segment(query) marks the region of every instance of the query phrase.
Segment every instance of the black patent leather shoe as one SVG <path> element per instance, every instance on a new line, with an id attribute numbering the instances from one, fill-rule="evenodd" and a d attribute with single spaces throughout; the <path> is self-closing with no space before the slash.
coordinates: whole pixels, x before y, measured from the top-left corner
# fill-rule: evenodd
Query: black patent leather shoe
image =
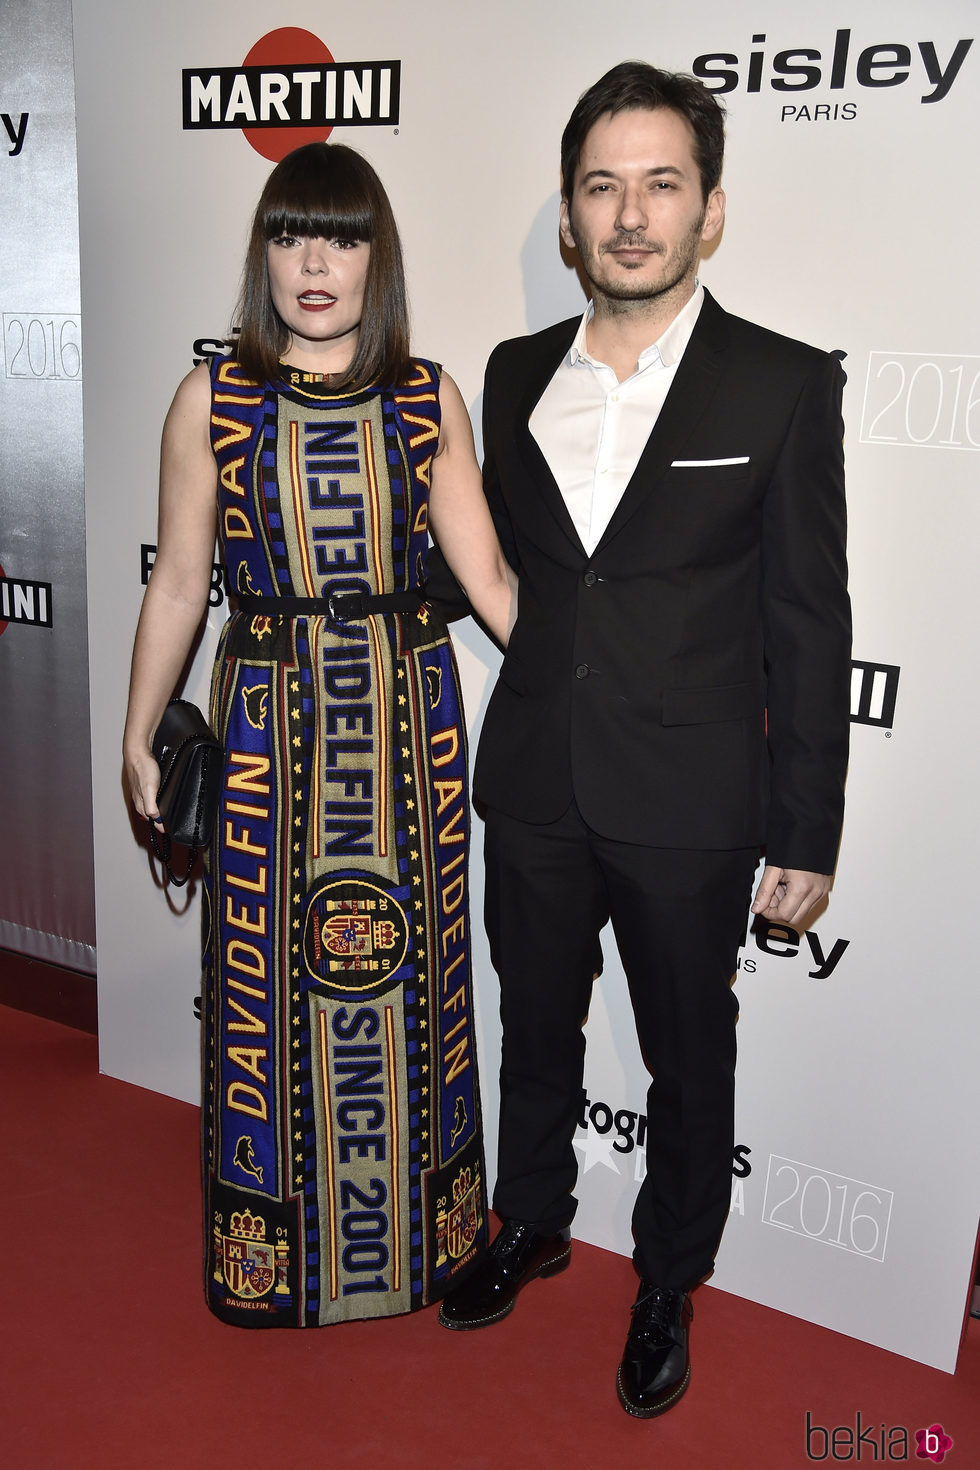
<path id="1" fill-rule="evenodd" d="M 509 1314 L 521 1289 L 532 1279 L 557 1274 L 569 1264 L 571 1246 L 569 1229 L 547 1236 L 540 1235 L 529 1225 L 505 1220 L 482 1262 L 462 1285 L 448 1293 L 440 1306 L 439 1324 L 453 1330 L 473 1330 L 492 1324 Z"/>
<path id="2" fill-rule="evenodd" d="M 622 1407 L 631 1415 L 642 1418 L 658 1416 L 672 1407 L 686 1391 L 690 1378 L 688 1328 L 694 1312 L 685 1292 L 657 1287 L 646 1281 L 641 1281 L 622 1361 L 617 1376 L 617 1390 Z"/>

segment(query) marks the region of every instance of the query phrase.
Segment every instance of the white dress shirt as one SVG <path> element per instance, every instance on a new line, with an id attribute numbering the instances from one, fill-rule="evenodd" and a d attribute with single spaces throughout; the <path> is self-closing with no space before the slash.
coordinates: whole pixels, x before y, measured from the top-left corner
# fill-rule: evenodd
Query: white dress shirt
<path id="1" fill-rule="evenodd" d="M 589 355 L 586 346 L 586 330 L 594 311 L 590 301 L 571 346 L 532 412 L 528 425 L 559 487 L 584 548 L 591 554 L 600 540 L 631 477 L 665 401 L 679 362 L 688 344 L 704 300 L 704 289 L 698 283 L 693 296 L 658 340 L 640 354 L 636 371 L 621 383 L 612 368 Z"/>

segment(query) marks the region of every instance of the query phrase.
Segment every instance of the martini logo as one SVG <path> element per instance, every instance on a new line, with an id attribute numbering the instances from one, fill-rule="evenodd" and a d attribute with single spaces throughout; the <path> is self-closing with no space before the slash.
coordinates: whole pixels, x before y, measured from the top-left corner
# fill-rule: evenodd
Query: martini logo
<path id="1" fill-rule="evenodd" d="M 17 623 L 52 628 L 52 587 L 51 583 L 8 578 L 0 565 L 0 636 L 5 632 L 9 623 Z"/>
<path id="2" fill-rule="evenodd" d="M 885 665 L 864 661 L 852 661 L 851 698 L 850 718 L 852 722 L 891 729 L 894 723 L 900 672 L 900 666 Z"/>
<path id="3" fill-rule="evenodd" d="M 240 129 L 251 146 L 266 158 L 277 163 L 296 147 L 326 140 L 335 126 L 398 125 L 401 61 L 336 62 L 326 45 L 308 30 L 284 26 L 265 35 L 251 48 L 240 67 L 185 68 L 182 73 L 183 130 Z"/>

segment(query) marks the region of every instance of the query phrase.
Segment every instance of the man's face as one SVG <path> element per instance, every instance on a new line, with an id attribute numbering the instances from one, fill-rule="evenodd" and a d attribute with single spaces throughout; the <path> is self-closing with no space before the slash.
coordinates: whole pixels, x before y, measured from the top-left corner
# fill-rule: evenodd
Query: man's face
<path id="1" fill-rule="evenodd" d="M 710 240 L 720 229 L 724 213 L 725 195 L 716 187 L 704 201 L 690 126 L 680 114 L 663 108 L 630 110 L 603 116 L 589 131 L 582 146 L 570 201 L 562 200 L 560 219 L 562 239 L 577 250 L 595 295 L 620 303 L 649 301 L 675 292 L 680 307 L 692 292 L 702 240 Z"/>

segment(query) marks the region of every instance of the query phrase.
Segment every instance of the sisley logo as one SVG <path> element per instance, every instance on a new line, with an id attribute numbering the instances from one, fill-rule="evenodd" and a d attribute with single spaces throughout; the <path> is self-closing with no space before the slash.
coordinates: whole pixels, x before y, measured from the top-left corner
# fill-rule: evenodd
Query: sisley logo
<path id="1" fill-rule="evenodd" d="M 851 85 L 871 89 L 896 87 L 910 83 L 922 89 L 921 103 L 938 103 L 948 95 L 974 42 L 972 38 L 946 44 L 920 40 L 914 47 L 904 44 L 873 44 L 858 50 L 852 43 L 850 29 L 838 29 L 832 43 L 823 47 L 797 46 L 769 53 L 765 32 L 751 36 L 752 49 L 744 57 L 732 52 L 703 54 L 695 58 L 691 70 L 710 90 L 725 94 L 741 87 L 748 93 L 761 93 L 766 87 L 780 94 L 810 91 L 822 86 L 838 92 Z"/>
<path id="2" fill-rule="evenodd" d="M 265 158 L 278 162 L 297 145 L 326 140 L 335 126 L 398 125 L 401 63 L 397 60 L 337 63 L 321 39 L 301 28 L 284 27 L 265 34 L 250 50 L 241 66 L 185 68 L 182 73 L 183 130 L 240 129 L 251 146 Z"/>
<path id="3" fill-rule="evenodd" d="M 202 362 L 213 356 L 223 357 L 229 353 L 229 342 L 219 336 L 195 338 L 192 348 L 192 357 L 193 365 L 197 366 Z M 240 335 L 241 327 L 233 326 L 229 336 L 233 338 Z"/>
<path id="4" fill-rule="evenodd" d="M 28 112 L 22 112 L 18 118 L 16 114 L 5 113 L 0 113 L 0 120 L 12 146 L 8 150 L 8 156 L 17 158 L 21 153 L 25 140 L 29 116 Z"/>
<path id="5" fill-rule="evenodd" d="M 809 978 L 819 980 L 830 979 L 850 944 L 850 939 L 839 938 L 825 948 L 815 929 L 807 928 L 802 934 L 807 949 L 801 949 L 801 931 L 790 926 L 772 923 L 758 916 L 750 918 L 737 963 L 739 973 L 755 974 L 758 968 L 757 960 L 744 952 L 748 947 L 750 933 L 754 940 L 758 951 L 767 956 L 783 959 L 793 959 L 809 950 L 809 961 L 814 966 L 807 971 Z"/>

